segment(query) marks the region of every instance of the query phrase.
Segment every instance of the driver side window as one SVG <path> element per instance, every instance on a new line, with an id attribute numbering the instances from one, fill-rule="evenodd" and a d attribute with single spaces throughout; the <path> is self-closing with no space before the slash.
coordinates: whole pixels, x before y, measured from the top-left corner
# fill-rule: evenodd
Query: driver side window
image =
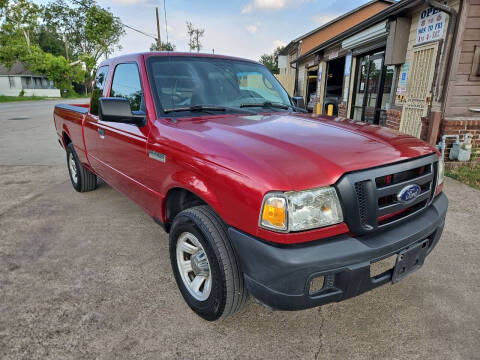
<path id="1" fill-rule="evenodd" d="M 126 63 L 124 64 L 119 64 L 116 66 L 110 93 L 110 97 L 119 97 L 127 99 L 130 103 L 131 109 L 133 111 L 145 111 L 145 106 L 143 93 L 137 63 Z"/>

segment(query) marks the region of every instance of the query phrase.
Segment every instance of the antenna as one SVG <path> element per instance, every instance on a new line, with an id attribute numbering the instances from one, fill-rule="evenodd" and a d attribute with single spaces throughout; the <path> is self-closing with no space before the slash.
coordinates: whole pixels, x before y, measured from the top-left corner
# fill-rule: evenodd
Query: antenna
<path id="1" fill-rule="evenodd" d="M 164 13 L 165 23 L 166 39 L 167 43 L 169 42 L 168 35 L 167 17 L 166 10 L 165 0 L 163 1 L 164 5 Z"/>

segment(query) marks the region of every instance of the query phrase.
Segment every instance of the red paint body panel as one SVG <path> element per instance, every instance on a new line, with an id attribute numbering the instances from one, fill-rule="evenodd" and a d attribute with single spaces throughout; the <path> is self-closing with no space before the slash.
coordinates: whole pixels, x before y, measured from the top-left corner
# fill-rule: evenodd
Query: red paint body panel
<path id="1" fill-rule="evenodd" d="M 211 206 L 227 224 L 265 240 L 280 243 L 296 243 L 315 240 L 348 232 L 348 227 L 343 223 L 325 228 L 295 233 L 278 233 L 260 228 L 258 224 L 260 209 L 263 197 L 269 191 L 301 190 L 331 185 L 347 172 L 379 166 L 425 155 L 437 150 L 418 139 L 377 126 L 339 118 L 282 112 L 266 113 L 259 115 L 218 115 L 171 119 L 157 117 L 145 64 L 146 57 L 155 56 L 169 56 L 167 52 L 129 55 L 101 63 L 110 66 L 104 96 L 108 96 L 115 64 L 126 62 L 137 62 L 144 93 L 148 121 L 145 127 L 99 121 L 96 116 L 78 114 L 71 110 L 55 109 L 55 121 L 59 137 L 64 132 L 70 137 L 78 152 L 82 152 L 81 159 L 110 184 L 136 202 L 150 214 L 166 222 L 165 199 L 170 189 L 181 188 L 191 191 Z M 149 150 L 166 155 L 165 163 L 149 158 Z M 105 130 L 105 138 L 99 138 L 98 127 Z M 188 53 L 179 55 L 212 57 L 213 55 L 193 55 Z"/>

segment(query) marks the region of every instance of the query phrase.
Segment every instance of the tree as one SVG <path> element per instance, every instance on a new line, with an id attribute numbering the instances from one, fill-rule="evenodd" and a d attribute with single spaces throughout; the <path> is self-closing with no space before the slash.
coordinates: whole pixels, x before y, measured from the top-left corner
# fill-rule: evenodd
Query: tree
<path id="1" fill-rule="evenodd" d="M 46 6 L 45 11 L 45 22 L 49 29 L 59 34 L 64 40 L 66 46 L 71 54 L 67 54 L 67 58 L 71 57 L 75 59 L 82 55 L 89 54 L 97 61 L 103 56 L 107 56 L 113 52 L 115 48 L 119 48 L 118 43 L 125 32 L 122 23 L 107 9 L 102 8 L 96 4 L 95 0 L 72 0 L 73 4 L 69 4 L 64 0 L 55 0 Z"/>
<path id="2" fill-rule="evenodd" d="M 205 29 L 194 28 L 194 27 L 191 22 L 187 21 L 186 23 L 187 27 L 187 31 L 189 36 L 189 47 L 191 51 L 196 49 L 199 53 L 202 47 L 200 40 L 200 38 L 204 36 Z"/>
<path id="3" fill-rule="evenodd" d="M 108 10 L 98 6 L 95 0 L 72 0 L 71 4 L 63 0 L 55 0 L 46 6 L 44 15 L 46 26 L 53 32 L 57 33 L 59 37 L 63 39 L 66 51 L 65 52 L 68 61 L 72 61 L 81 60 L 86 66 L 88 75 L 84 82 L 85 88 L 89 87 L 94 76 L 97 63 L 102 56 L 107 57 L 112 54 L 115 49 L 122 49 L 118 44 L 125 31 L 122 22 Z"/>
<path id="4" fill-rule="evenodd" d="M 161 51 L 175 51 L 176 47 L 173 43 L 169 42 L 164 42 L 161 47 Z M 150 51 L 160 51 L 157 42 L 153 42 L 150 47 Z"/>
<path id="5" fill-rule="evenodd" d="M 278 47 L 274 50 L 273 54 L 263 54 L 260 59 L 260 62 L 270 70 L 273 74 L 277 74 L 279 73 L 278 62 L 278 58 L 279 54 L 283 49 L 283 47 Z"/>
<path id="6" fill-rule="evenodd" d="M 66 57 L 66 53 L 63 39 L 55 32 L 49 31 L 45 25 L 40 25 L 35 33 L 34 40 L 44 52 L 52 54 L 56 56 L 62 56 Z"/>
<path id="7" fill-rule="evenodd" d="M 18 38 L 18 36 L 24 36 L 27 47 L 27 50 L 30 51 L 31 38 L 33 35 L 35 30 L 38 25 L 38 19 L 41 12 L 41 8 L 38 5 L 27 0 L 14 0 L 10 2 L 7 0 L 2 0 L 1 6 L 2 10 L 1 13 L 2 17 L 1 32 L 1 37 L 0 44 L 3 45 L 13 38 Z"/>

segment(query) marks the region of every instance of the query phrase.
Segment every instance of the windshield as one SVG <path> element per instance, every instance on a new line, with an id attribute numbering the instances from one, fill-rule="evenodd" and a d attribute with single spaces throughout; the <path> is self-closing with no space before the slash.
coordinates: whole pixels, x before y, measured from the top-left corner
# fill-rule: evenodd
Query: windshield
<path id="1" fill-rule="evenodd" d="M 234 111 L 285 111 L 291 109 L 292 105 L 289 96 L 273 75 L 262 65 L 246 61 L 203 57 L 171 56 L 151 57 L 148 62 L 154 96 L 164 112 L 181 115 L 186 112 L 203 110 L 208 113 L 215 110 Z"/>

